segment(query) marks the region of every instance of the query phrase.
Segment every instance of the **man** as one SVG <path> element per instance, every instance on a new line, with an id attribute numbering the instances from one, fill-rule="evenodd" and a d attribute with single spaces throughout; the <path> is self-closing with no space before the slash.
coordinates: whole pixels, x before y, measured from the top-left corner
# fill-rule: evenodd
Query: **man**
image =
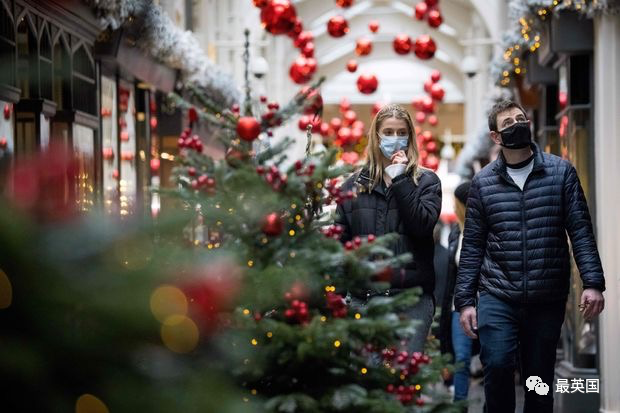
<path id="1" fill-rule="evenodd" d="M 553 412 L 555 353 L 565 313 L 565 306 L 570 286 L 570 263 L 567 233 L 571 241 L 573 254 L 582 279 L 583 291 L 580 307 L 586 319 L 591 319 L 603 311 L 605 282 L 587 205 L 575 168 L 567 161 L 541 151 L 531 140 L 530 122 L 521 106 L 511 101 L 502 101 L 491 109 L 488 120 L 492 140 L 502 146 L 498 159 L 485 167 L 473 178 L 468 198 L 464 234 L 455 294 L 455 309 L 460 312 L 460 322 L 468 336 L 480 339 L 487 413 L 506 413 L 515 411 L 514 373 L 516 350 L 520 349 L 522 377 L 538 376 L 548 387 L 546 395 L 543 385 L 534 390 L 525 389 L 524 412 Z"/>

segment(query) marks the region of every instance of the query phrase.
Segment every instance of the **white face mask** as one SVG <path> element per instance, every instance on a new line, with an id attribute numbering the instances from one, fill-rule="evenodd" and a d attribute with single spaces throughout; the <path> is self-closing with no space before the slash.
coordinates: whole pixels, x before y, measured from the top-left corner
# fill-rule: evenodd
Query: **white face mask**
<path id="1" fill-rule="evenodd" d="M 396 136 L 388 136 L 379 134 L 380 139 L 380 149 L 386 158 L 390 159 L 392 155 L 400 150 L 407 148 L 409 139 L 408 135 Z"/>

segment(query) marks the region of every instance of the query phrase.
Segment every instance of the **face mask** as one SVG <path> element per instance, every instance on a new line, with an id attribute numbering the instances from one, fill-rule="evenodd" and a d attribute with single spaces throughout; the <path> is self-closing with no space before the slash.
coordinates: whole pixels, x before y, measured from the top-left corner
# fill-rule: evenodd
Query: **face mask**
<path id="1" fill-rule="evenodd" d="M 381 138 L 380 143 L 380 147 L 381 151 L 386 158 L 390 159 L 392 155 L 400 150 L 407 148 L 408 144 L 408 136 L 400 136 L 396 137 L 381 135 L 378 136 Z"/>
<path id="2" fill-rule="evenodd" d="M 499 132 L 501 134 L 502 140 L 501 146 L 510 149 L 521 149 L 526 147 L 530 145 L 531 141 L 531 133 L 530 126 L 528 122 L 517 122 L 512 125 Z"/>

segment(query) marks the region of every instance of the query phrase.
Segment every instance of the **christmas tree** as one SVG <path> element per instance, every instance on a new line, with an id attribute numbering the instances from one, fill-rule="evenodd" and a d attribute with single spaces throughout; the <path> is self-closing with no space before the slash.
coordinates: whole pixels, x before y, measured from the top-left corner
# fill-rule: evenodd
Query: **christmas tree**
<path id="1" fill-rule="evenodd" d="M 66 154 L 49 152 L 20 169 L 16 167 L 10 174 L 11 198 L 0 213 L 1 261 L 2 332 L 1 385 L 6 395 L 3 405 L 10 411 L 91 411 L 348 412 L 456 411 L 457 407 L 433 390 L 447 361 L 431 340 L 425 354 L 400 351 L 402 341 L 413 332 L 416 320 L 400 320 L 396 312 L 417 302 L 419 291 L 411 290 L 392 297 L 376 296 L 362 309 L 347 301 L 346 296 L 387 289 L 392 268 L 411 258 L 391 254 L 392 236 L 357 238 L 343 245 L 338 240 L 342 229 L 334 225 L 326 207 L 356 195 L 338 188 L 341 177 L 351 170 L 336 165 L 337 151 L 313 153 L 309 140 L 306 156 L 286 167 L 288 140 L 275 145 L 267 144 L 271 130 L 300 112 L 319 117 L 322 104 L 316 89 L 320 82 L 301 91 L 288 105 L 266 104 L 266 98 L 254 103 L 248 87 L 243 107 L 221 108 L 199 90 L 192 90 L 189 100 L 171 94 L 172 104 L 189 113 L 190 125 L 179 138 L 178 164 L 174 172 L 175 189 L 159 191 L 180 206 L 163 212 L 155 222 L 117 223 L 98 215 L 75 217 L 62 192 L 73 163 Z M 192 132 L 198 122 L 206 122 L 226 149 L 227 158 L 217 161 L 202 153 L 202 139 Z"/>

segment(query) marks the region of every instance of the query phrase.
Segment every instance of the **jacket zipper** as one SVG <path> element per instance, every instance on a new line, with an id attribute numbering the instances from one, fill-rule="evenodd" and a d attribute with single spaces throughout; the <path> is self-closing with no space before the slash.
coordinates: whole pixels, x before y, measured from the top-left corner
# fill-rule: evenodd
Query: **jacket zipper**
<path id="1" fill-rule="evenodd" d="M 528 279 L 527 274 L 527 250 L 526 246 L 527 240 L 527 230 L 526 223 L 525 210 L 524 195 L 524 191 L 521 191 L 521 204 L 522 226 L 522 245 L 523 267 L 523 284 L 524 302 L 527 303 L 527 283 Z M 525 182 L 523 187 L 525 190 Z"/>

